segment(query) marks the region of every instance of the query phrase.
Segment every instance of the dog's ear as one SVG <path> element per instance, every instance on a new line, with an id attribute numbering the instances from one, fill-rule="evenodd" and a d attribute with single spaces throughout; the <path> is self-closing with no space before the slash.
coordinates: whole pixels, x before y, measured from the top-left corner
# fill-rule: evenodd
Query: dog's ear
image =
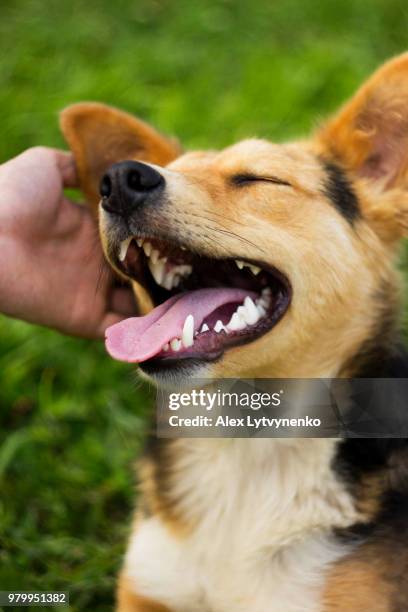
<path id="1" fill-rule="evenodd" d="M 100 180 L 106 170 L 111 164 L 122 160 L 135 159 L 146 161 L 164 166 L 180 155 L 181 150 L 177 142 L 160 134 L 144 122 L 122 111 L 103 104 L 90 102 L 75 104 L 63 110 L 60 117 L 60 126 L 66 140 L 75 157 L 81 187 L 95 214 L 100 199 L 99 190 Z"/>
<path id="2" fill-rule="evenodd" d="M 373 187 L 373 191 L 382 197 L 372 199 L 373 209 L 370 213 L 384 224 L 384 236 L 394 232 L 400 235 L 408 233 L 408 52 L 387 62 L 366 82 L 349 102 L 318 132 L 318 139 L 323 148 L 323 152 L 340 162 L 349 172 L 351 176 L 365 179 L 365 184 Z"/>
<path id="3" fill-rule="evenodd" d="M 350 169 L 365 177 L 381 181 L 385 187 L 393 186 L 407 169 L 408 163 L 408 52 L 386 63 L 365 83 L 357 93 L 321 131 L 320 137 L 329 151 Z"/>

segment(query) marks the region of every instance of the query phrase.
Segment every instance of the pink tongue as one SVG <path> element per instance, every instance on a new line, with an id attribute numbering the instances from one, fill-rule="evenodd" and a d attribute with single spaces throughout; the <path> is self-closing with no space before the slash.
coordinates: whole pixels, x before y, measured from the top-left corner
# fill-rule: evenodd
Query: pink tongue
<path id="1" fill-rule="evenodd" d="M 112 357 L 121 361 L 134 362 L 142 362 L 158 354 L 164 345 L 175 338 L 181 338 L 185 319 L 191 313 L 194 317 L 194 329 L 198 330 L 205 318 L 221 306 L 230 303 L 242 303 L 247 295 L 257 297 L 251 292 L 238 289 L 220 288 L 210 288 L 197 290 L 174 296 L 143 317 L 132 317 L 112 326 L 106 330 L 106 349 Z"/>

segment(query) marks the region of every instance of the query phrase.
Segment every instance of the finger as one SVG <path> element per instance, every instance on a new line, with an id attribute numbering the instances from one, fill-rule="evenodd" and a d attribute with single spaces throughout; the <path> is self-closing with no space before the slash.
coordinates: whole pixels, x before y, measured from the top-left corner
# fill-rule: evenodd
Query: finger
<path id="1" fill-rule="evenodd" d="M 57 166 L 61 174 L 64 188 L 75 188 L 79 186 L 79 182 L 74 158 L 72 153 L 54 149 L 54 153 L 56 157 Z"/>
<path id="2" fill-rule="evenodd" d="M 112 311 L 118 314 L 118 315 L 129 316 L 135 315 L 137 311 L 136 304 L 133 292 L 128 288 L 116 288 L 112 291 L 111 300 L 111 305 Z"/>

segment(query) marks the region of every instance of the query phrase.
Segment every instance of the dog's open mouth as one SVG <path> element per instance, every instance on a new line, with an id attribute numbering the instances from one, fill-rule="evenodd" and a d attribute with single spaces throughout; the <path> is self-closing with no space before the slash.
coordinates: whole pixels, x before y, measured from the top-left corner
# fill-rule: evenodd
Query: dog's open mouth
<path id="1" fill-rule="evenodd" d="M 148 290 L 156 307 L 146 316 L 129 318 L 109 328 L 106 333 L 106 347 L 111 356 L 122 361 L 132 362 L 159 361 L 163 365 L 186 358 L 211 361 L 220 357 L 226 349 L 252 341 L 271 329 L 282 317 L 289 305 L 291 294 L 290 284 L 284 275 L 275 269 L 256 262 L 243 259 L 213 259 L 190 252 L 182 246 L 161 239 L 133 237 L 121 242 L 114 262 L 127 276 L 136 280 Z"/>

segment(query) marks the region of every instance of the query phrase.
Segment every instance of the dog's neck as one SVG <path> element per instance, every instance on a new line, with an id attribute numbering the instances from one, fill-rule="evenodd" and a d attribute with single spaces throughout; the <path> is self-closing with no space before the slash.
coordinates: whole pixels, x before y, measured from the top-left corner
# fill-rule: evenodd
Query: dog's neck
<path id="1" fill-rule="evenodd" d="M 331 527 L 347 528 L 360 518 L 349 493 L 346 478 L 365 477 L 365 468 L 359 459 L 366 455 L 360 452 L 361 445 L 369 446 L 378 458 L 378 465 L 386 466 L 391 454 L 405 445 L 405 441 L 385 441 L 371 439 L 367 440 L 305 439 L 298 438 L 289 440 L 271 439 L 201 439 L 155 440 L 147 458 L 149 478 L 148 497 L 154 492 L 154 499 L 150 502 L 157 508 L 162 509 L 166 521 L 175 524 L 178 529 L 195 529 L 203 520 L 206 524 L 213 517 L 217 523 L 217 512 L 225 515 L 226 509 L 222 504 L 241 503 L 240 495 L 251 488 L 254 481 L 264 490 L 263 482 L 275 479 L 270 488 L 264 491 L 265 504 L 270 494 L 270 503 L 276 504 L 276 513 L 281 513 L 289 473 L 292 499 L 306 499 L 310 493 L 305 479 L 315 474 L 317 481 L 313 480 L 310 491 L 319 490 L 321 494 L 320 502 L 316 499 L 316 508 L 323 508 L 319 521 L 324 523 L 326 514 Z M 390 344 L 388 340 L 381 348 L 379 342 L 364 345 L 361 350 L 348 365 L 349 376 L 367 378 L 387 377 L 392 378 L 408 377 L 408 354 L 399 343 Z M 282 532 L 283 541 L 297 535 L 291 531 L 290 522 L 301 508 L 287 506 L 289 522 Z M 313 528 L 313 511 L 309 518 L 305 516 L 304 529 Z M 312 373 L 313 378 L 323 377 L 321 371 Z M 227 497 L 223 494 L 227 488 L 231 489 Z M 340 500 L 341 511 L 335 515 Z M 334 505 L 332 509 L 329 502 L 332 497 Z M 152 486 L 151 475 L 156 484 Z"/>

